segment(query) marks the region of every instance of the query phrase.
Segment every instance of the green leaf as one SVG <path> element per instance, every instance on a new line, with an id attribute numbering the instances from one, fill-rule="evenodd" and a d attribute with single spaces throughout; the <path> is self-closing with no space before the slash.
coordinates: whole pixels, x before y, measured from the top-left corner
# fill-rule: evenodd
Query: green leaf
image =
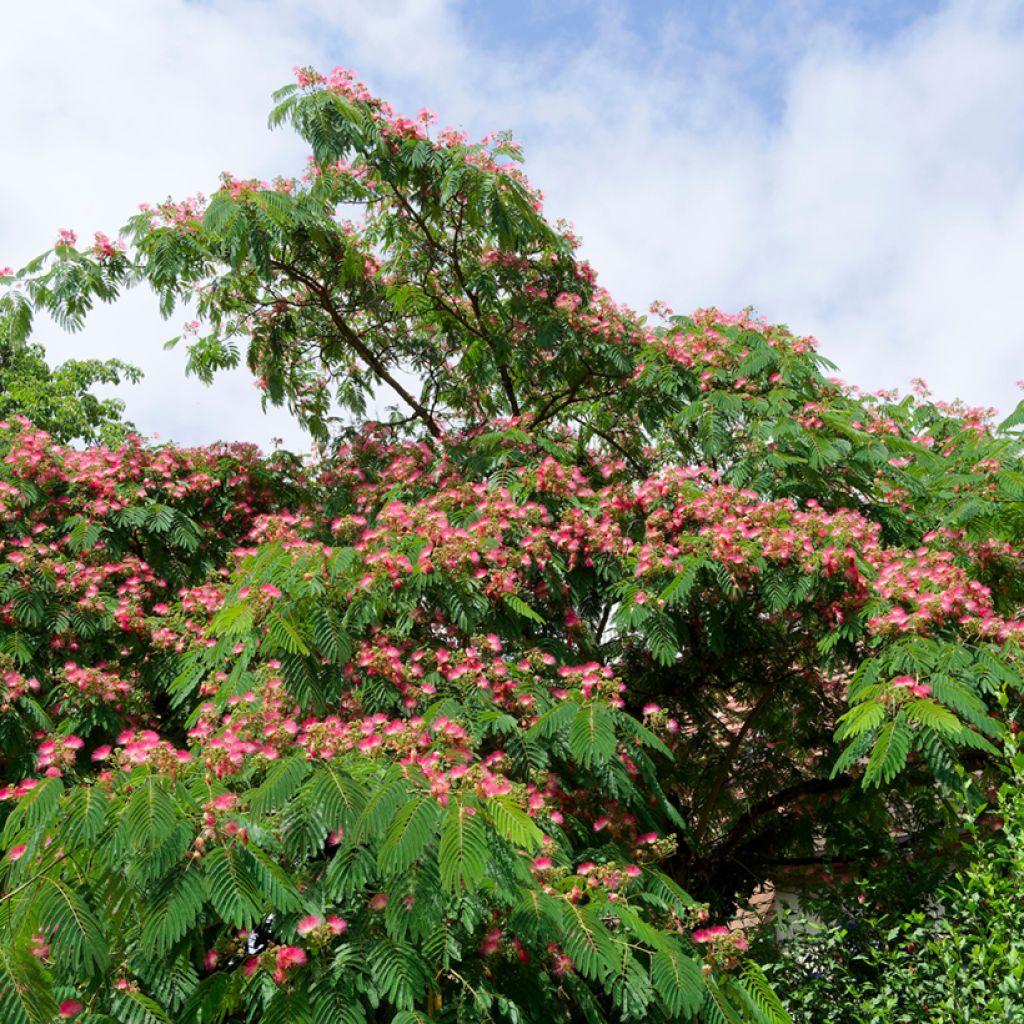
<path id="1" fill-rule="evenodd" d="M 107 812 L 110 805 L 110 795 L 98 785 L 82 785 L 74 792 L 69 802 L 65 820 L 67 834 L 76 844 L 89 845 L 99 836 L 106 821 Z"/>
<path id="2" fill-rule="evenodd" d="M 392 940 L 382 936 L 371 946 L 367 958 L 375 984 L 383 997 L 398 1010 L 411 1010 L 417 1002 L 422 1002 L 429 985 L 429 973 L 414 948 L 409 944 Z"/>
<path id="3" fill-rule="evenodd" d="M 909 702 L 904 708 L 907 718 L 943 735 L 949 736 L 954 738 L 964 730 L 964 726 L 951 711 L 932 700 L 920 699 Z"/>
<path id="4" fill-rule="evenodd" d="M 152 899 L 140 907 L 141 934 L 139 939 L 146 953 L 164 954 L 193 927 L 205 900 L 205 889 L 201 872 L 196 868 L 185 865 L 159 884 Z"/>
<path id="5" fill-rule="evenodd" d="M 426 848 L 435 838 L 437 825 L 441 815 L 441 809 L 433 797 L 425 796 L 414 798 L 401 808 L 387 831 L 378 853 L 378 863 L 382 871 L 397 874 L 403 873 L 420 858 Z"/>
<path id="6" fill-rule="evenodd" d="M 569 732 L 569 744 L 572 755 L 584 768 L 610 760 L 615 755 L 617 746 L 613 715 L 608 707 L 600 702 L 595 701 L 580 708 L 572 722 Z"/>
<path id="7" fill-rule="evenodd" d="M 701 570 L 705 564 L 703 559 L 687 559 L 683 564 L 683 567 L 661 593 L 660 598 L 668 607 L 673 608 L 685 605 L 689 598 Z"/>
<path id="8" fill-rule="evenodd" d="M 597 980 L 604 980 L 617 971 L 616 943 L 611 933 L 591 906 L 566 902 L 562 911 L 563 940 L 562 948 L 583 976 Z"/>
<path id="9" fill-rule="evenodd" d="M 316 765 L 311 784 L 311 803 L 315 810 L 332 831 L 341 828 L 348 830 L 357 819 L 365 806 L 367 798 L 367 786 L 339 768 L 328 765 Z"/>
<path id="10" fill-rule="evenodd" d="M 44 934 L 52 936 L 53 953 L 56 960 L 68 964 L 73 970 L 88 975 L 104 970 L 109 965 L 109 956 L 104 932 L 99 920 L 83 895 L 64 880 L 50 875 L 43 875 L 37 884 L 37 910 L 40 930 Z"/>
<path id="11" fill-rule="evenodd" d="M 759 966 L 752 960 L 744 959 L 740 971 L 740 982 L 743 989 L 769 1024 L 793 1024 L 793 1020 L 787 1012 Z"/>
<path id="12" fill-rule="evenodd" d="M 249 793 L 247 797 L 250 813 L 259 816 L 263 816 L 283 806 L 291 799 L 305 778 L 309 770 L 309 762 L 304 753 L 299 753 L 273 763 L 260 786 Z"/>
<path id="13" fill-rule="evenodd" d="M 543 625 L 545 622 L 544 618 L 515 594 L 504 594 L 503 599 L 504 603 L 521 617 L 537 623 Z"/>
<path id="14" fill-rule="evenodd" d="M 866 701 L 854 706 L 839 719 L 839 726 L 836 731 L 835 738 L 840 741 L 855 737 L 863 733 L 877 728 L 885 719 L 885 709 L 883 705 L 875 701 Z"/>
<path id="15" fill-rule="evenodd" d="M 497 833 L 516 846 L 525 848 L 527 852 L 533 852 L 540 844 L 544 834 L 534 821 L 509 795 L 486 798 L 485 806 Z"/>
<path id="16" fill-rule="evenodd" d="M 472 893 L 487 874 L 487 847 L 486 832 L 477 807 L 454 801 L 442 825 L 439 853 L 439 864 L 442 887 L 446 892 L 458 892 L 463 889 Z"/>
<path id="17" fill-rule="evenodd" d="M 285 913 L 296 911 L 303 905 L 303 899 L 290 874 L 286 871 L 265 851 L 251 844 L 245 848 L 252 858 L 252 872 L 273 909 Z"/>
<path id="18" fill-rule="evenodd" d="M 911 746 L 912 734 L 900 716 L 885 725 L 880 731 L 865 772 L 863 783 L 865 787 L 891 782 L 904 766 Z"/>
<path id="19" fill-rule="evenodd" d="M 142 992 L 130 989 L 115 992 L 113 1000 L 119 1024 L 172 1024 L 171 1020 L 157 1002 Z"/>
<path id="20" fill-rule="evenodd" d="M 131 848 L 138 850 L 154 850 L 169 837 L 179 818 L 174 802 L 166 791 L 164 781 L 156 776 L 145 777 L 130 798 L 121 820 L 121 828 Z"/>
<path id="21" fill-rule="evenodd" d="M 253 857 L 240 845 L 218 846 L 204 858 L 204 867 L 212 905 L 223 920 L 237 928 L 249 928 L 265 915 L 265 900 L 254 866 Z"/>
<path id="22" fill-rule="evenodd" d="M 654 953 L 651 963 L 652 979 L 658 994 L 664 1001 L 671 1016 L 692 1016 L 697 1013 L 704 999 L 705 989 L 704 980 L 700 968 L 692 958 L 670 945 L 665 945 Z"/>
<path id="23" fill-rule="evenodd" d="M 26 951 L 17 949 L 11 944 L 3 941 L 0 945 L 0 1019 L 5 1024 L 49 1024 L 57 1018 L 57 1005 L 51 991 L 49 981 L 39 959 Z"/>
<path id="24" fill-rule="evenodd" d="M 6 845 L 23 828 L 38 831 L 51 826 L 57 814 L 61 796 L 64 792 L 64 785 L 61 777 L 47 777 L 22 796 L 5 824 L 3 835 Z"/>

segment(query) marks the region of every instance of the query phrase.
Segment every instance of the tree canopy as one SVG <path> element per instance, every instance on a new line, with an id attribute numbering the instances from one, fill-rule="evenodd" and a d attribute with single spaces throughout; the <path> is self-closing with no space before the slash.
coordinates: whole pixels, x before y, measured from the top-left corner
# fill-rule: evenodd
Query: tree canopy
<path id="1" fill-rule="evenodd" d="M 135 428 L 123 419 L 124 403 L 117 397 L 99 397 L 91 391 L 97 385 L 117 386 L 125 382 L 135 383 L 142 377 L 138 368 L 119 360 L 69 360 L 51 369 L 41 345 L 27 342 L 28 308 L 16 291 L 0 298 L 0 419 L 16 415 L 23 416 L 61 442 L 116 444 Z M 0 285 L 12 282 L 13 270 L 8 267 L 0 270 Z"/>
<path id="2" fill-rule="evenodd" d="M 128 221 L 123 249 L 103 236 L 81 249 L 71 235 L 8 280 L 6 335 L 24 345 L 36 309 L 77 330 L 91 308 L 138 284 L 155 289 L 165 313 L 196 303 L 185 337 L 190 371 L 207 380 L 244 359 L 272 404 L 288 406 L 322 446 L 312 462 L 239 445 L 192 449 L 125 442 L 76 452 L 25 419 L 10 419 L 0 441 L 0 648 L 5 894 L 0 900 L 0 1005 L 5 1021 L 264 1021 L 785 1021 L 785 1015 L 729 921 L 736 894 L 750 893 L 785 862 L 855 856 L 897 834 L 909 841 L 948 822 L 943 789 L 968 777 L 980 788 L 1015 710 L 1021 677 L 1024 404 L 998 426 L 990 413 L 915 395 L 863 394 L 833 378 L 814 341 L 744 312 L 629 310 L 604 291 L 567 226 L 550 224 L 506 134 L 479 141 L 397 114 L 346 71 L 303 71 L 278 95 L 271 125 L 291 125 L 313 150 L 303 173 L 269 183 L 225 175 L 215 194 L 152 205 Z M 396 402 L 385 421 L 367 420 L 367 404 L 386 390 Z"/>

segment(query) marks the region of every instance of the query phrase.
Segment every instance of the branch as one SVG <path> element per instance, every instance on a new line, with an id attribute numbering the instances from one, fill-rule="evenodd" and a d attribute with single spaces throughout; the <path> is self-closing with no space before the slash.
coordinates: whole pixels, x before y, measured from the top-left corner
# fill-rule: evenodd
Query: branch
<path id="1" fill-rule="evenodd" d="M 308 287 L 317 297 L 321 308 L 325 311 L 344 341 L 362 358 L 376 376 L 395 391 L 425 424 L 431 435 L 439 439 L 442 435 L 442 431 L 426 408 L 394 378 L 382 361 L 373 353 L 343 318 L 331 300 L 329 289 L 318 281 L 289 264 L 285 264 L 275 261 L 272 265 Z"/>
<path id="2" fill-rule="evenodd" d="M 495 358 L 503 388 L 510 405 L 511 413 L 516 417 L 520 416 L 520 409 L 506 363 L 499 360 L 497 350 L 489 334 L 483 327 L 484 322 L 477 293 L 469 288 L 464 276 L 458 254 L 459 236 L 463 222 L 465 208 L 461 207 L 452 242 L 451 251 L 452 269 L 460 286 L 469 299 L 479 326 L 478 334 L 487 343 Z"/>
<path id="3" fill-rule="evenodd" d="M 843 790 L 856 784 L 856 780 L 848 776 L 841 776 L 835 779 L 812 779 L 794 784 L 752 805 L 738 818 L 729 832 L 714 850 L 713 854 L 717 859 L 729 856 L 746 836 L 763 817 L 803 797 L 823 794 Z"/>
<path id="4" fill-rule="evenodd" d="M 779 685 L 777 677 L 765 688 L 741 726 L 733 736 L 722 763 L 713 781 L 703 805 L 699 821 L 694 831 L 695 840 L 699 844 L 703 842 L 710 824 L 710 819 L 716 802 L 728 778 L 741 743 L 769 703 Z"/>

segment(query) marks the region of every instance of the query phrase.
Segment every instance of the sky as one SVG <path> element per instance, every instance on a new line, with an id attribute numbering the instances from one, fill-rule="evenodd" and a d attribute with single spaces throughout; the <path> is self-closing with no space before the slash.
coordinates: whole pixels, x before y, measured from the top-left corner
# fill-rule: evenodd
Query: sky
<path id="1" fill-rule="evenodd" d="M 294 174 L 304 167 L 306 149 L 294 135 L 265 128 L 271 91 L 291 80 L 294 65 L 348 66 L 398 109 L 412 114 L 425 105 L 474 136 L 509 128 L 525 146 L 527 174 L 546 193 L 546 213 L 572 221 L 589 259 L 614 297 L 642 310 L 658 298 L 680 313 L 712 305 L 731 312 L 747 307 L 816 339 L 843 379 L 869 390 L 927 379 L 937 397 L 1010 410 L 1022 396 L 1014 383 L 1024 376 L 1024 328 L 1019 308 L 1024 249 L 1024 6 L 1015 0 L 698 0 L 89 0 L 6 5 L 0 45 L 0 94 L 4 101 L 3 157 L 0 161 L 0 263 L 18 267 L 53 243 L 59 229 L 114 234 L 141 203 L 214 191 L 221 170 L 247 178 Z M 240 439 L 304 450 L 309 444 L 284 410 L 265 415 L 245 371 L 220 376 L 210 389 L 184 376 L 184 352 L 161 347 L 183 325 L 184 312 L 164 323 L 150 294 L 139 291 L 93 314 L 84 332 L 72 336 L 43 321 L 35 334 L 52 359 L 119 356 L 144 368 L 145 381 L 122 391 L 129 416 L 144 433 L 187 444 Z"/>

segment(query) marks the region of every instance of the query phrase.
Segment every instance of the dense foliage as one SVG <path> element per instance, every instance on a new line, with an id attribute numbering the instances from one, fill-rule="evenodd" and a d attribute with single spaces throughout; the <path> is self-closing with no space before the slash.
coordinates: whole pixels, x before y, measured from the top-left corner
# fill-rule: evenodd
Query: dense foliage
<path id="1" fill-rule="evenodd" d="M 1024 868 L 1024 799 L 1022 793 L 1024 758 L 1011 752 L 1009 779 L 999 787 L 991 809 L 977 809 L 966 799 L 963 833 L 945 844 L 945 864 L 960 866 L 936 887 L 922 887 L 930 872 L 924 866 L 898 865 L 901 886 L 889 871 L 879 870 L 866 878 L 832 883 L 806 899 L 802 912 L 785 917 L 784 942 L 771 935 L 762 954 L 773 960 L 769 971 L 797 1024 L 817 1024 L 826 1005 L 830 1024 L 968 1024 L 1018 1024 L 1024 1020 L 1024 903 L 1020 886 Z"/>
<path id="2" fill-rule="evenodd" d="M 123 420 L 124 403 L 119 398 L 98 396 L 91 390 L 98 385 L 114 386 L 139 380 L 142 374 L 136 367 L 119 360 L 69 360 L 51 369 L 40 345 L 26 343 L 27 309 L 16 293 L 0 298 L 0 419 L 19 413 L 60 441 L 117 444 L 134 428 Z M 14 274 L 11 267 L 0 268 L 0 285 L 9 282 Z"/>
<path id="3" fill-rule="evenodd" d="M 634 314 L 601 289 L 568 228 L 548 225 L 504 135 L 478 143 L 397 115 L 343 70 L 325 78 L 303 69 L 271 119 L 292 124 L 313 148 L 306 175 L 269 184 L 226 176 L 215 195 L 148 207 L 130 221 L 124 249 L 103 237 L 81 250 L 70 235 L 19 273 L 6 299 L 8 336 L 23 344 L 35 307 L 76 329 L 91 306 L 138 282 L 154 287 L 166 312 L 195 299 L 199 317 L 187 326 L 190 368 L 205 379 L 245 358 L 271 403 L 288 405 L 323 445 L 316 461 L 261 456 L 246 445 L 190 450 L 138 441 L 74 452 L 24 420 L 10 420 L 0 440 L 0 652 L 5 888 L 0 904 L 0 1013 L 9 1021 L 290 1021 L 784 1021 L 785 1016 L 729 921 L 734 894 L 767 880 L 780 862 L 822 852 L 852 857 L 879 836 L 927 834 L 949 817 L 941 787 L 982 779 L 1006 732 L 996 693 L 1021 686 L 1024 502 L 1021 409 L 997 428 L 986 413 L 915 397 L 865 396 L 825 375 L 813 341 L 744 314 Z M 367 399 L 388 388 L 399 403 L 388 423 L 361 422 Z"/>

